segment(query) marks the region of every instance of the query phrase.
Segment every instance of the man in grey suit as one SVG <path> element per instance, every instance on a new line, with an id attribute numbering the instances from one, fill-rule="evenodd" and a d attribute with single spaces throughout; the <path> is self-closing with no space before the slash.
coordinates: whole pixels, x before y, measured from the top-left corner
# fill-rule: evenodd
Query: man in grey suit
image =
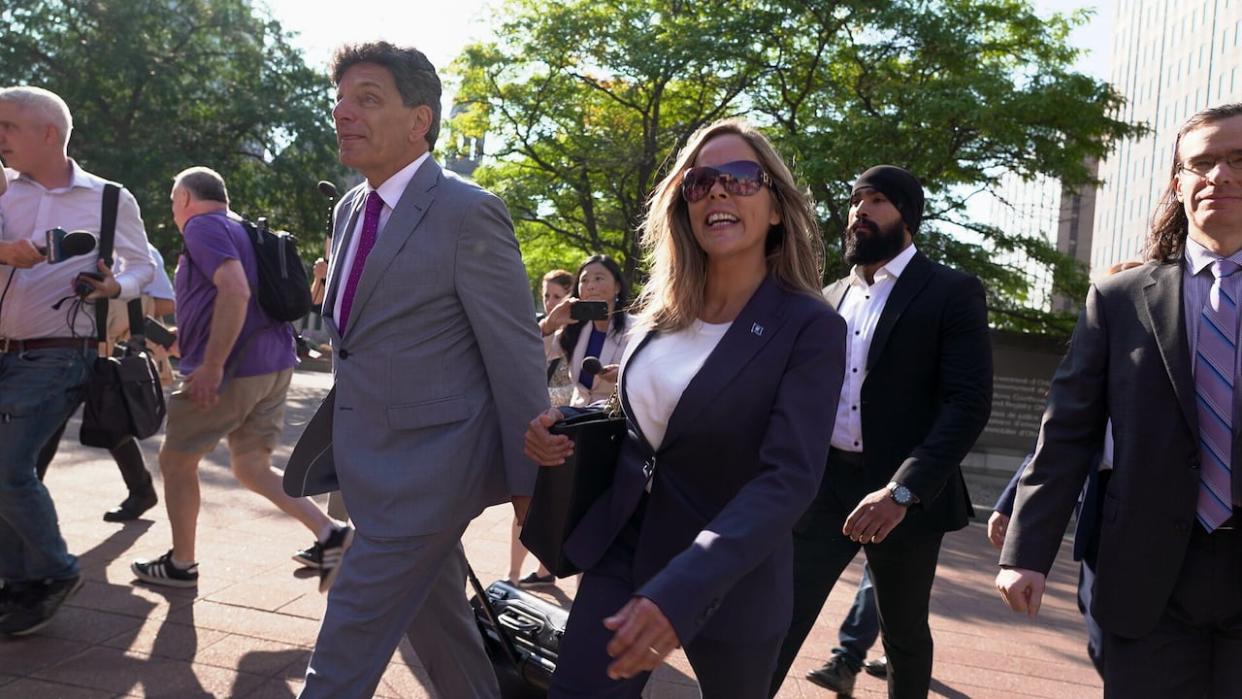
<path id="1" fill-rule="evenodd" d="M 441 85 L 433 67 L 422 52 L 381 42 L 341 47 L 330 70 L 338 91 L 333 111 L 341 162 L 365 175 L 366 181 L 344 196 L 336 209 L 333 259 L 323 308 L 335 350 L 335 388 L 322 410 L 331 410 L 332 466 L 357 531 L 331 592 L 301 698 L 371 697 L 403 633 L 407 635 L 441 697 L 498 697 L 499 689 L 465 597 L 466 562 L 460 539 L 468 523 L 487 506 L 511 500 L 520 521 L 533 490 L 536 467 L 521 454 L 526 423 L 547 407 L 542 346 L 536 329 L 527 277 L 506 208 L 496 196 L 447 173 L 429 156 L 439 128 Z"/>
<path id="2" fill-rule="evenodd" d="M 1178 132 L 1166 195 L 1153 219 L 1148 264 L 1105 278 L 1091 288 L 1067 355 L 1054 377 L 1036 451 L 1018 486 L 1017 501 L 1001 555 L 997 587 L 1011 608 L 1033 616 L 1039 609 L 1047 574 L 1060 546 L 1065 526 L 1112 417 L 1114 466 L 1102 500 L 1092 613 L 1102 630 L 1105 699 L 1160 697 L 1237 697 L 1242 686 L 1242 485 L 1241 396 L 1237 390 L 1242 251 L 1242 103 L 1209 109 L 1192 116 Z"/>

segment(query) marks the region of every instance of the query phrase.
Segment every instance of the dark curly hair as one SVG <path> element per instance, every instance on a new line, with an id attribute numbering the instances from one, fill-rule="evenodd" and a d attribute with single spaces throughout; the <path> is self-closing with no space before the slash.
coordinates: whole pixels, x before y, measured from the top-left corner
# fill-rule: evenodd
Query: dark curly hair
<path id="1" fill-rule="evenodd" d="M 1188 223 L 1183 204 L 1177 198 L 1177 178 L 1181 169 L 1180 142 L 1186 134 L 1205 125 L 1242 115 L 1242 103 L 1231 103 L 1203 110 L 1191 116 L 1178 131 L 1173 148 L 1169 182 L 1156 209 L 1146 244 L 1146 259 L 1162 262 L 1175 262 L 1182 258 L 1188 233 Z"/>

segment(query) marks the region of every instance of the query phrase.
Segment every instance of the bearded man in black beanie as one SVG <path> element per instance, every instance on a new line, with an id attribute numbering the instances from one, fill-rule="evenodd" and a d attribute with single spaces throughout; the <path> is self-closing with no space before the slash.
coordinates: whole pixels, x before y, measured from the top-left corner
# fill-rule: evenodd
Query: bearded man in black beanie
<path id="1" fill-rule="evenodd" d="M 863 173 L 854 184 L 844 238 L 846 261 L 854 265 L 849 275 L 824 289 L 825 298 L 848 321 L 847 362 L 826 470 L 817 498 L 795 527 L 793 619 L 771 687 L 774 696 L 838 578 L 860 549 L 865 550 L 879 608 L 890 697 L 927 697 L 931 678 L 933 645 L 928 622 L 929 600 L 943 534 L 963 527 L 973 513 L 960 465 L 989 419 L 992 393 L 992 362 L 984 289 L 978 279 L 927 259 L 913 244 L 923 217 L 924 191 L 916 176 L 901 168 L 882 164 Z M 849 695 L 858 670 L 836 654 L 830 662 L 807 675 L 811 681 Z"/>

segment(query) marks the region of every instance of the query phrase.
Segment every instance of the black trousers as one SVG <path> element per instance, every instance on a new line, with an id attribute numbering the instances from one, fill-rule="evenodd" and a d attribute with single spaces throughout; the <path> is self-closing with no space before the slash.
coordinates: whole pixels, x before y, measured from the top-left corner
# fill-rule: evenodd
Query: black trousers
<path id="1" fill-rule="evenodd" d="M 861 459 L 833 449 L 819 494 L 794 532 L 793 622 L 782 646 L 769 694 L 775 695 L 839 577 L 861 548 L 865 550 L 878 605 L 883 643 L 888 660 L 888 689 L 890 697 L 922 698 L 928 695 L 932 669 L 933 643 L 928 623 L 929 603 L 943 532 L 904 531 L 902 525 L 882 543 L 861 545 L 841 534 L 845 520 L 864 494 Z"/>
<path id="2" fill-rule="evenodd" d="M 1242 529 L 1222 530 L 1209 534 L 1196 523 L 1179 578 L 1165 610 L 1153 632 L 1144 638 L 1128 639 L 1105 631 L 1103 640 L 1106 662 L 1103 669 L 1105 699 L 1172 697 L 1191 699 L 1229 699 L 1242 696 Z"/>

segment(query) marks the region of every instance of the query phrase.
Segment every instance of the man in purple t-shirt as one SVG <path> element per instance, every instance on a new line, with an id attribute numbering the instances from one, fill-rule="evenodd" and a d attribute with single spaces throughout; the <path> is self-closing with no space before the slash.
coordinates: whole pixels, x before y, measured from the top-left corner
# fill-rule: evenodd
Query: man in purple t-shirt
<path id="1" fill-rule="evenodd" d="M 317 537 L 315 544 L 293 556 L 299 563 L 320 568 L 321 592 L 330 586 L 342 554 L 353 538 L 350 528 L 329 518 L 311 500 L 290 497 L 283 491 L 280 474 L 271 469 L 271 455 L 281 436 L 285 400 L 297 356 L 290 324 L 274 321 L 263 311 L 251 289 L 256 287 L 258 270 L 253 247 L 240 220 L 229 211 L 226 185 L 218 173 L 198 166 L 176 175 L 171 195 L 173 216 L 186 245 L 175 274 L 180 371 L 185 377 L 182 390 L 173 392 L 168 408 L 166 436 L 159 457 L 174 547 L 156 560 L 138 560 L 130 566 L 135 576 L 146 583 L 184 587 L 196 586 L 198 575 L 195 552 L 196 523 L 200 502 L 197 468 L 201 459 L 227 435 L 232 470 L 242 484 L 265 497 L 309 528 Z"/>

